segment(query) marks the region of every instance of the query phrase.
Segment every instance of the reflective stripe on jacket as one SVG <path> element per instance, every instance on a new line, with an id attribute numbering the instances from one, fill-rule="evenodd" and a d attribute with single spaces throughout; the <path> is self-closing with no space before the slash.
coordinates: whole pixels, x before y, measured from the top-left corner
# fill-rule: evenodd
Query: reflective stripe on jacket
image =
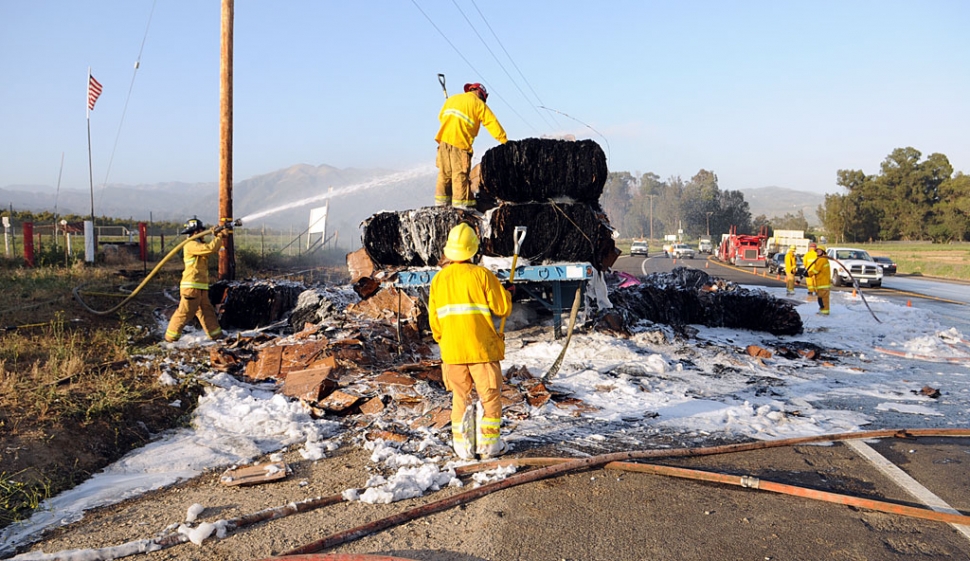
<path id="1" fill-rule="evenodd" d="M 826 254 L 823 253 L 818 255 L 811 265 L 807 270 L 807 274 L 815 279 L 816 289 L 829 289 L 831 280 L 831 272 L 829 260 Z"/>
<path id="2" fill-rule="evenodd" d="M 444 267 L 432 280 L 428 303 L 429 322 L 435 340 L 439 343 L 442 361 L 451 364 L 466 364 L 499 361 L 504 359 L 505 343 L 496 332 L 492 317 L 506 317 L 511 311 L 511 295 L 503 288 L 495 275 L 487 269 L 467 262 L 458 262 Z"/>
<path id="3" fill-rule="evenodd" d="M 440 127 L 435 138 L 436 142 L 444 142 L 470 153 L 472 152 L 472 145 L 479 132 L 482 124 L 497 141 L 503 144 L 507 142 L 507 135 L 499 122 L 486 103 L 481 100 L 475 92 L 468 92 L 450 96 L 445 102 L 439 114 Z"/>
<path id="4" fill-rule="evenodd" d="M 209 290 L 208 263 L 208 256 L 218 253 L 223 243 L 222 237 L 215 237 L 212 241 L 205 243 L 197 239 L 188 242 L 183 248 L 184 270 L 179 288 L 195 288 L 205 290 Z"/>

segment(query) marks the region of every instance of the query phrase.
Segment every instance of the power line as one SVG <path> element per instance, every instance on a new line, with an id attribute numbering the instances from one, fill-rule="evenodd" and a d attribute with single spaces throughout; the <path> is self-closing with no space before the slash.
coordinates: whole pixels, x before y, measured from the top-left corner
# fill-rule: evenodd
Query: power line
<path id="1" fill-rule="evenodd" d="M 495 54 L 481 35 L 458 4 L 456 0 L 452 0 L 452 2 L 472 29 L 483 45 L 526 101 L 533 109 L 538 116 L 551 128 L 555 128 L 529 99 Z"/>
<path id="2" fill-rule="evenodd" d="M 540 106 L 545 104 L 540 97 L 519 67 L 498 36 L 483 13 L 478 7 L 474 0 L 470 0 L 472 4 L 505 54 L 534 95 Z M 557 127 L 562 128 L 556 119 L 554 115 L 551 116 Z"/>
<path id="3" fill-rule="evenodd" d="M 110 173 L 127 110 L 131 96 L 137 72 L 140 67 L 140 61 L 149 31 L 152 18 L 157 0 L 153 0 L 152 6 L 145 31 L 135 63 L 133 73 L 118 129 L 106 171 L 99 198 L 99 206 L 101 206 L 108 178 Z"/>
<path id="4" fill-rule="evenodd" d="M 424 10 L 420 6 L 416 0 L 411 0 L 412 4 L 418 9 L 435 29 L 445 40 L 459 56 L 473 71 L 476 75 L 485 76 L 475 68 L 475 67 L 449 39 Z M 518 112 L 501 94 L 496 92 L 494 95 L 506 103 L 510 110 L 521 119 L 524 123 L 535 131 L 535 127 Z"/>
<path id="5" fill-rule="evenodd" d="M 602 138 L 606 142 L 607 148 L 608 158 L 611 158 L 611 152 L 609 142 L 607 138 L 601 133 L 588 124 L 581 121 L 563 112 L 559 111 L 555 109 L 544 106 L 540 106 L 540 108 L 557 113 L 575 121 L 585 126 L 594 132 Z"/>

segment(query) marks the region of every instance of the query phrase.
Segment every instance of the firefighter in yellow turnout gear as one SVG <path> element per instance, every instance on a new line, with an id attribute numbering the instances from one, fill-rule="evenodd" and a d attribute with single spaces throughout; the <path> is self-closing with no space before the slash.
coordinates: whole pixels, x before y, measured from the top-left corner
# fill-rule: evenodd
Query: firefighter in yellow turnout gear
<path id="1" fill-rule="evenodd" d="M 222 339 L 224 335 L 217 318 L 214 308 L 209 299 L 209 280 L 208 269 L 209 257 L 218 253 L 223 243 L 223 238 L 228 232 L 222 229 L 211 242 L 204 242 L 202 238 L 189 241 L 183 248 L 184 268 L 180 285 L 180 301 L 177 309 L 171 318 L 165 333 L 165 341 L 172 342 L 179 340 L 183 327 L 196 316 L 210 339 Z M 191 236 L 205 229 L 200 220 L 194 217 L 186 222 L 180 234 Z"/>
<path id="2" fill-rule="evenodd" d="M 476 83 L 464 85 L 464 93 L 453 95 L 447 98 L 439 114 L 440 127 L 435 138 L 438 145 L 436 164 L 439 172 L 436 184 L 435 201 L 436 206 L 454 206 L 469 209 L 475 208 L 475 200 L 471 191 L 471 183 L 469 177 L 473 152 L 472 146 L 482 124 L 499 143 L 507 143 L 506 133 L 486 102 L 488 94 L 484 86 Z"/>
<path id="3" fill-rule="evenodd" d="M 465 222 L 450 230 L 444 253 L 449 262 L 432 280 L 428 302 L 429 323 L 435 340 L 439 343 L 444 384 L 453 394 L 451 417 L 454 449 L 461 459 L 473 459 L 476 453 L 483 458 L 495 457 L 504 452 L 505 446 L 500 437 L 502 375 L 500 361 L 504 359 L 505 341 L 496 331 L 492 318 L 507 317 L 511 311 L 511 295 L 490 270 L 469 262 L 478 251 L 479 241 L 473 229 Z M 473 384 L 481 401 L 477 406 L 470 400 Z"/>
<path id="4" fill-rule="evenodd" d="M 812 243 L 808 244 L 808 250 L 802 258 L 802 264 L 805 268 L 805 287 L 808 288 L 808 301 L 811 302 L 814 295 L 815 297 L 815 279 L 807 273 L 808 268 L 812 266 L 818 254 L 816 251 L 817 247 L 813 241 Z"/>
<path id="5" fill-rule="evenodd" d="M 797 270 L 796 245 L 791 245 L 785 256 L 786 289 L 786 296 L 793 296 L 795 293 L 795 277 Z"/>
<path id="6" fill-rule="evenodd" d="M 829 260 L 824 246 L 818 246 L 816 250 L 817 256 L 810 267 L 807 267 L 807 275 L 814 280 L 814 286 L 820 308 L 818 313 L 822 315 L 830 315 L 830 293 L 831 271 Z"/>

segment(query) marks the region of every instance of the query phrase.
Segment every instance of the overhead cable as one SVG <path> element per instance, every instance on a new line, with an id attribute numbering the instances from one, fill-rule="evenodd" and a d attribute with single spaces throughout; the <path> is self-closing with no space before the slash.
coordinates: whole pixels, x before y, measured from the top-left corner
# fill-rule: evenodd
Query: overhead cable
<path id="1" fill-rule="evenodd" d="M 157 0 L 153 0 L 152 7 L 149 16 L 148 21 L 134 66 L 133 73 L 116 136 L 105 174 L 105 178 L 102 184 L 101 191 L 99 198 L 99 207 L 103 200 L 104 193 L 120 137 L 121 132 L 127 111 L 138 69 L 140 68 L 140 61 L 146 41 Z"/>
<path id="2" fill-rule="evenodd" d="M 411 0 L 412 4 L 418 9 L 435 29 L 445 40 L 459 56 L 472 70 L 476 74 L 480 76 L 484 76 L 484 74 L 478 71 L 475 67 L 462 53 L 434 22 L 430 17 L 420 6 L 416 0 Z M 526 119 L 500 94 L 496 92 L 491 94 L 502 100 L 510 109 L 518 117 L 530 128 L 536 131 L 535 127 Z M 488 84 L 488 81 L 482 78 L 482 81 Z"/>
<path id="3" fill-rule="evenodd" d="M 478 7 L 474 0 L 471 0 L 471 2 L 489 30 L 494 38 L 517 71 L 529 88 L 540 106 L 545 104 L 540 97 L 519 67 L 515 62 L 513 58 L 504 45 L 482 12 Z M 558 128 L 562 128 L 555 116 L 551 115 L 552 118 Z"/>
<path id="4" fill-rule="evenodd" d="M 489 46 L 482 36 L 478 31 L 475 26 L 460 7 L 456 0 L 452 0 L 452 2 L 486 49 L 526 101 L 526 102 L 535 112 L 551 129 L 555 129 L 554 125 L 546 119 L 544 114 L 540 112 L 528 97 Z"/>

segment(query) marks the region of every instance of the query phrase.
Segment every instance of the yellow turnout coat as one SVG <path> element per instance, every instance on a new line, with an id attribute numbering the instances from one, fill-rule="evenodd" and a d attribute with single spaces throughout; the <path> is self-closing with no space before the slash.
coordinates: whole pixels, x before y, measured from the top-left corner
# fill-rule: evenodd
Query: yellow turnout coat
<path id="1" fill-rule="evenodd" d="M 509 316 L 512 308 L 511 296 L 492 272 L 483 267 L 466 262 L 456 262 L 445 267 L 433 278 L 428 302 L 429 322 L 434 338 L 439 344 L 442 361 L 449 364 L 483 363 L 503 360 L 505 347 L 503 339 L 497 334 L 492 318 Z"/>

